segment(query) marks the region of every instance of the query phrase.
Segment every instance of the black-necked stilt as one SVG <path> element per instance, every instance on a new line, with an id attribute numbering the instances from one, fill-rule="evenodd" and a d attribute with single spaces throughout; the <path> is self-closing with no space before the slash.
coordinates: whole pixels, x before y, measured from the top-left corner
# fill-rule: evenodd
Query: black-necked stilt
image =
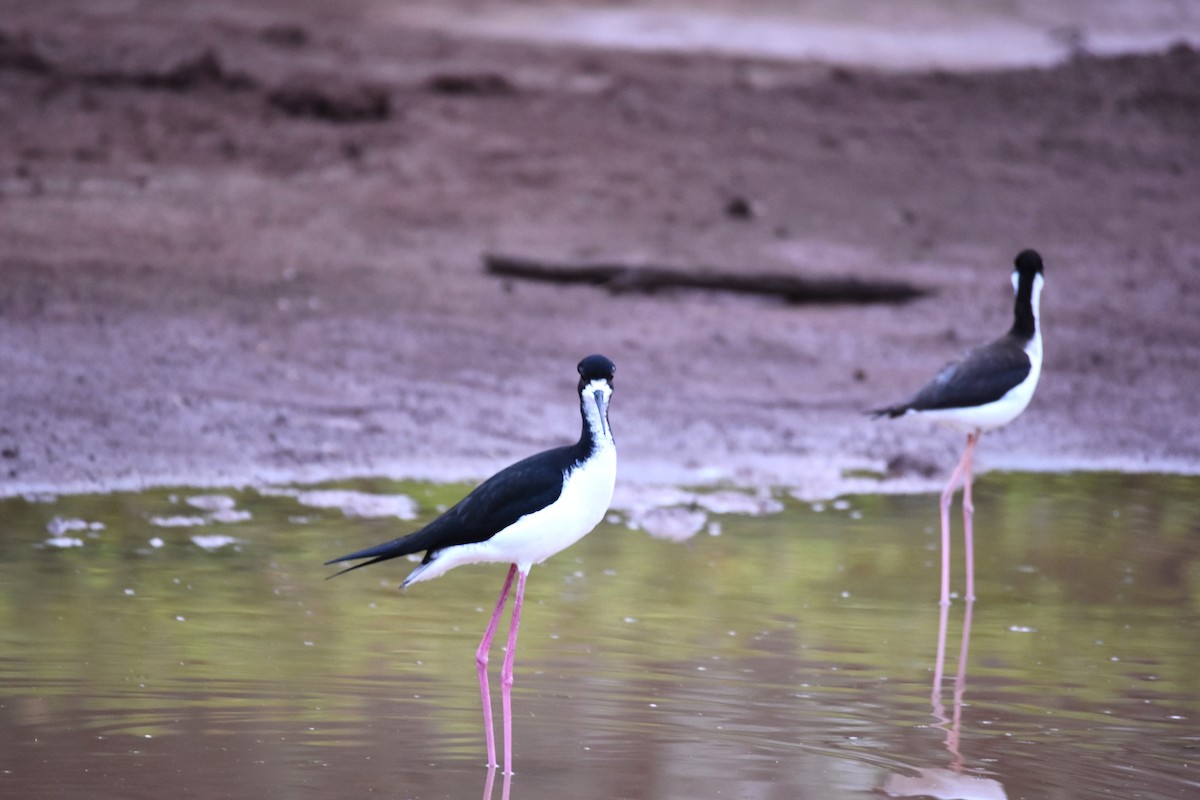
<path id="1" fill-rule="evenodd" d="M 544 451 L 509 466 L 486 480 L 450 509 L 418 531 L 377 546 L 332 559 L 326 564 L 365 559 L 337 574 L 424 550 L 422 563 L 402 582 L 401 587 L 438 577 L 458 565 L 485 562 L 511 563 L 499 600 L 475 655 L 482 697 L 489 768 L 497 766 L 487 670 L 490 645 L 515 576 L 517 584 L 506 654 L 501 674 L 506 773 L 512 773 L 511 700 L 514 655 L 526 581 L 530 568 L 581 539 L 601 521 L 610 505 L 615 483 L 616 450 L 607 416 L 615 365 L 603 355 L 590 355 L 578 363 L 582 434 L 575 444 Z"/>
<path id="2" fill-rule="evenodd" d="M 1008 424 L 1028 406 L 1037 384 L 1042 366 L 1042 340 L 1039 316 L 1040 295 L 1044 284 L 1043 263 L 1038 253 L 1027 249 L 1017 255 L 1012 279 L 1015 292 L 1014 321 L 1010 330 L 998 339 L 968 351 L 945 367 L 909 401 L 872 411 L 875 416 L 896 417 L 913 414 L 965 431 L 968 435 L 965 451 L 941 496 L 942 570 L 940 603 L 949 604 L 949 509 L 956 483 L 962 478 L 968 600 L 974 600 L 974 584 L 971 483 L 973 450 L 982 432 Z"/>

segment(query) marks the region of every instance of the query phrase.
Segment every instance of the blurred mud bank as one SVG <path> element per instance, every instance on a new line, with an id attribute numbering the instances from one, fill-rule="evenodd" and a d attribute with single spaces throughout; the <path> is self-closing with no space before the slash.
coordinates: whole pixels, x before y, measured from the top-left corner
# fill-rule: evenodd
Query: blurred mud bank
<path id="1" fill-rule="evenodd" d="M 1171 44 L 1138 54 L 1106 55 L 1098 27 L 1054 45 L 1057 16 L 1036 23 L 1052 59 L 1007 69 L 912 65 L 897 72 L 845 61 L 678 49 L 673 52 L 482 34 L 378 3 L 268 2 L 120 6 L 82 2 L 8 3 L 0 32 L 0 360 L 0 493 L 79 491 L 150 484 L 232 484 L 359 475 L 452 479 L 480 477 L 513 458 L 574 436 L 573 367 L 583 353 L 605 352 L 619 365 L 613 412 L 625 482 L 786 486 L 812 498 L 868 487 L 897 490 L 937 486 L 961 444 L 953 434 L 869 421 L 860 411 L 898 398 L 960 349 L 998 334 L 1010 323 L 1010 261 L 1022 247 L 1037 247 L 1047 260 L 1045 373 L 1023 419 L 980 445 L 982 468 L 1198 471 L 1200 428 L 1192 423 L 1200 349 L 1200 60 L 1185 18 Z M 796 306 L 768 297 L 668 290 L 646 295 L 499 279 L 479 267 L 489 251 L 586 263 L 706 264 L 725 273 L 845 276 L 931 288 L 929 296 L 898 306 Z"/>

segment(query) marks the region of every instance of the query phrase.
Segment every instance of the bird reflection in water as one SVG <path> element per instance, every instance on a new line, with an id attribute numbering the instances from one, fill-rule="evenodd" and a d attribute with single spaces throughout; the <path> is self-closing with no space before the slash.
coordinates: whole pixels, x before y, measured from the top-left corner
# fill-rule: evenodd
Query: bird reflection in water
<path id="1" fill-rule="evenodd" d="M 939 627 L 935 668 L 931 696 L 932 714 L 936 721 L 934 726 L 945 732 L 944 744 L 950 755 L 950 768 L 917 768 L 914 774 L 892 774 L 887 776 L 880 790 L 891 797 L 931 797 L 937 800 L 1008 800 L 1004 788 L 997 780 L 964 773 L 964 761 L 960 748 L 960 733 L 973 608 L 974 602 L 968 598 L 966 604 L 956 673 L 953 686 L 951 711 L 948 717 L 942 697 L 944 679 L 949 605 L 940 605 Z"/>

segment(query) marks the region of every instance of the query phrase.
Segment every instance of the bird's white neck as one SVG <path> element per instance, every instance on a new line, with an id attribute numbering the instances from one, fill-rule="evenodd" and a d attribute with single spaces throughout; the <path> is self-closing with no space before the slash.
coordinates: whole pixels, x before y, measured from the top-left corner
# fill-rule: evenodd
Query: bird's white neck
<path id="1" fill-rule="evenodd" d="M 584 429 L 581 443 L 590 443 L 590 450 L 601 450 L 616 446 L 607 418 L 608 402 L 612 392 L 611 384 L 603 380 L 593 380 L 582 388 L 580 394 Z"/>

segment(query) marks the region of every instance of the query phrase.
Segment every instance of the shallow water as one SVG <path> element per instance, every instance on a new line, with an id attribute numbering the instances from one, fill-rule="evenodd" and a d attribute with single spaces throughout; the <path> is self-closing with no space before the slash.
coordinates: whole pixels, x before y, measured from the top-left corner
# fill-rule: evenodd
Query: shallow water
<path id="1" fill-rule="evenodd" d="M 966 662 L 960 661 L 966 604 L 957 600 L 947 615 L 945 678 L 933 697 L 939 628 L 936 497 L 862 496 L 815 508 L 782 495 L 784 511 L 761 516 L 710 516 L 697 535 L 681 543 L 657 539 L 614 520 L 531 574 L 517 655 L 515 775 L 509 788 L 511 798 L 873 798 L 895 796 L 1046 798 L 1193 798 L 1200 788 L 1200 479 L 1156 476 L 988 474 L 975 487 L 979 601 L 973 605 Z M 308 797 L 464 798 L 482 796 L 487 781 L 473 653 L 504 576 L 501 566 L 468 567 L 399 594 L 395 587 L 411 565 L 389 564 L 326 581 L 322 560 L 408 531 L 410 507 L 396 498 L 373 507 L 352 495 L 179 490 L 0 501 L 0 795 L 17 798 Z M 414 498 L 422 520 L 464 488 L 365 481 L 327 487 Z M 493 677 L 501 661 L 502 626 L 492 657 Z"/>

